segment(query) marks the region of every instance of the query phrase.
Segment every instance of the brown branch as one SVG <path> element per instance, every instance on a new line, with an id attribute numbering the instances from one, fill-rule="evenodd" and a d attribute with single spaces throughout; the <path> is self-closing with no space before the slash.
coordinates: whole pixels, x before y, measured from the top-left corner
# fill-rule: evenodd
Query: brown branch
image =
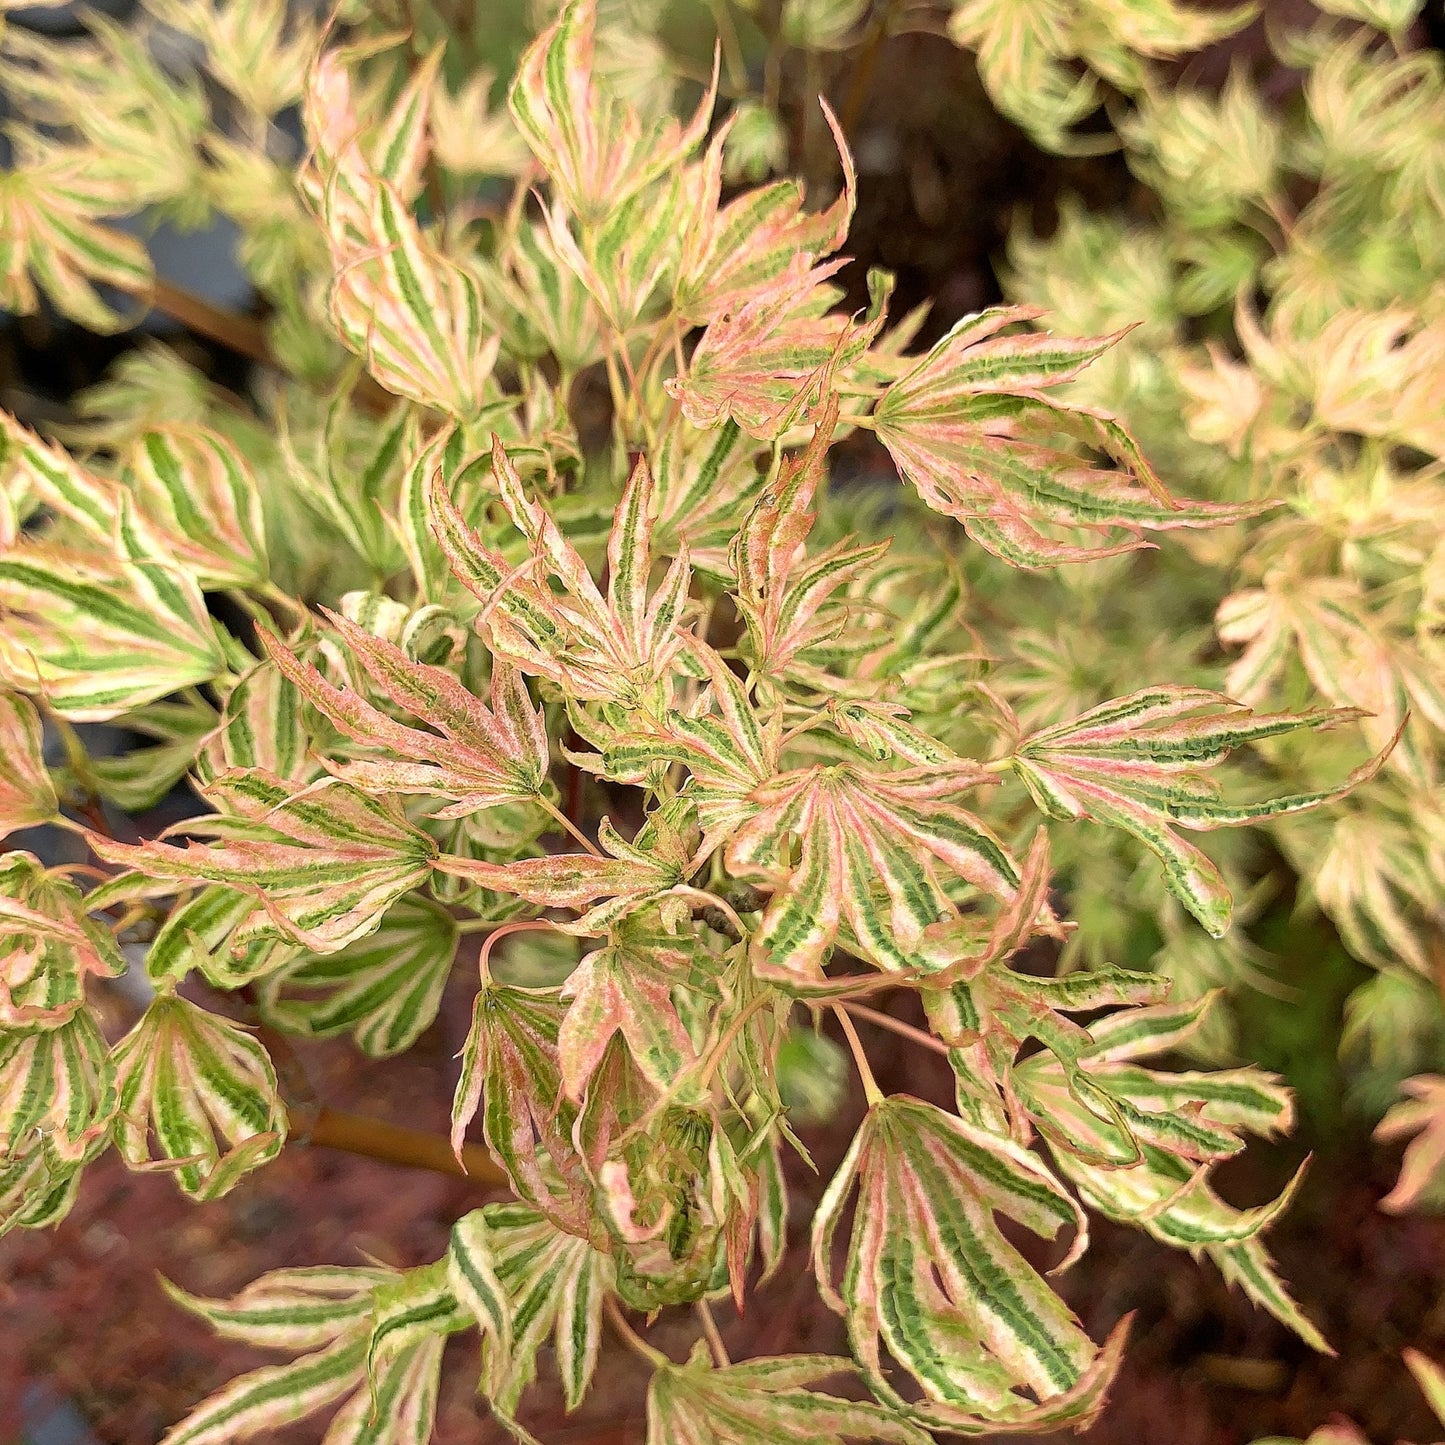
<path id="1" fill-rule="evenodd" d="M 215 305 L 201 297 L 157 276 L 148 290 L 136 293 L 154 309 L 163 313 L 193 332 L 259 364 L 275 370 L 282 369 L 270 348 L 262 325 L 255 318 Z M 378 384 L 369 373 L 361 372 L 353 386 L 351 400 L 374 417 L 387 414 L 398 399 Z"/>
<path id="2" fill-rule="evenodd" d="M 850 143 L 856 140 L 855 131 L 871 88 L 873 79 L 884 42 L 887 38 L 893 5 L 891 0 L 882 0 L 871 21 L 852 71 L 840 112 L 840 126 Z"/>
<path id="3" fill-rule="evenodd" d="M 484 1145 L 466 1144 L 459 1163 L 446 1137 L 323 1106 L 319 1110 L 309 1131 L 293 1142 L 336 1149 L 406 1167 L 419 1168 L 454 1176 L 466 1177 L 481 1185 L 506 1185 L 509 1179 Z"/>
<path id="4" fill-rule="evenodd" d="M 157 276 L 147 297 L 153 307 L 200 335 L 263 365 L 274 366 L 275 362 L 262 327 L 254 318 L 217 306 L 203 298 Z"/>

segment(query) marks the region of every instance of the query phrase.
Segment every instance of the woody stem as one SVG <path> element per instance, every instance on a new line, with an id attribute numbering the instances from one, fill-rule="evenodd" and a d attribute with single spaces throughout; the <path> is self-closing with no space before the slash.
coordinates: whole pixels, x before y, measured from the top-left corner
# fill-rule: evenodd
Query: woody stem
<path id="1" fill-rule="evenodd" d="M 311 1128 L 294 1142 L 336 1149 L 400 1166 L 425 1169 L 452 1176 L 464 1176 L 481 1185 L 503 1185 L 508 1182 L 506 1174 L 483 1145 L 465 1144 L 459 1162 L 446 1137 L 323 1106 L 319 1109 Z"/>
<path id="2" fill-rule="evenodd" d="M 274 365 L 274 360 L 262 326 L 251 317 L 217 306 L 203 298 L 160 277 L 156 277 L 146 297 L 154 307 L 193 331 L 263 365 Z"/>

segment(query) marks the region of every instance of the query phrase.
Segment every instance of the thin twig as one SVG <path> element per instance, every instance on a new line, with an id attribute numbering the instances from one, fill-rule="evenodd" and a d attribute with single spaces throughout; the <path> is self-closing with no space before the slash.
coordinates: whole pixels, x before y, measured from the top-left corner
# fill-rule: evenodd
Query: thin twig
<path id="1" fill-rule="evenodd" d="M 539 796 L 538 800 L 543 808 L 591 855 L 599 858 L 603 856 L 600 851 L 563 812 L 544 797 Z"/>
<path id="2" fill-rule="evenodd" d="M 864 1091 L 869 1108 L 883 1101 L 884 1095 L 876 1080 L 853 1023 L 843 1005 L 833 1005 L 833 1010 L 850 1048 Z"/>
<path id="3" fill-rule="evenodd" d="M 919 1045 L 946 1056 L 951 1052 L 949 1046 L 941 1040 L 921 1029 L 865 1005 L 844 1001 L 841 1005 L 848 1013 L 894 1033 Z"/>
<path id="4" fill-rule="evenodd" d="M 695 1303 L 695 1308 L 716 1365 L 720 1368 L 727 1368 L 731 1361 L 720 1332 L 707 1301 L 699 1298 Z"/>
<path id="5" fill-rule="evenodd" d="M 671 1365 L 672 1361 L 664 1354 L 644 1341 L 625 1319 L 614 1297 L 609 1295 L 604 1302 L 604 1308 L 610 1322 L 618 1334 L 625 1343 L 655 1368 Z"/>
<path id="6" fill-rule="evenodd" d="M 851 73 L 848 87 L 840 112 L 840 128 L 851 143 L 855 138 L 855 128 L 861 116 L 863 106 L 868 96 L 883 44 L 888 34 L 893 5 L 892 0 L 883 0 L 878 6 L 862 43 L 862 47 Z"/>

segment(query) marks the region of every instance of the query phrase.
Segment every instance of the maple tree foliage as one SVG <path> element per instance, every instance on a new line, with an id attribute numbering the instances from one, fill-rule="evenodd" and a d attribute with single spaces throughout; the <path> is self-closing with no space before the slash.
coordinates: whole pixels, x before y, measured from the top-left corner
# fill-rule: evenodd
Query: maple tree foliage
<path id="1" fill-rule="evenodd" d="M 448 131 L 461 108 L 485 109 L 485 88 L 452 90 L 441 55 L 387 36 L 289 29 L 277 0 L 164 0 L 154 15 L 198 37 L 245 122 L 227 130 L 195 93 L 157 81 L 149 51 L 106 23 L 71 61 L 14 56 L 37 100 L 32 145 L 0 194 L 7 302 L 112 323 L 93 288 L 147 268 L 105 220 L 142 204 L 215 210 L 238 221 L 252 278 L 270 305 L 271 376 L 242 414 L 152 356 L 111 392 L 70 452 L 6 418 L 0 482 L 0 830 L 68 826 L 110 873 L 47 867 L 22 847 L 0 857 L 0 1229 L 55 1223 L 101 1149 L 211 1199 L 284 1147 L 290 1099 L 266 1038 L 343 1034 L 379 1058 L 415 1042 L 464 957 L 476 991 L 452 1109 L 454 1149 L 483 1140 L 515 1196 L 457 1220 L 447 1256 L 425 1267 L 284 1269 L 221 1301 L 175 1296 L 222 1333 L 291 1357 L 237 1378 L 172 1428 L 168 1445 L 250 1439 L 331 1408 L 330 1441 L 426 1441 L 447 1337 L 479 1332 L 481 1397 L 514 1437 L 548 1336 L 569 1406 L 588 1393 L 606 1320 L 650 1363 L 649 1441 L 897 1440 L 1086 1424 L 1102 1408 L 1128 1329 L 1096 1342 L 1000 1221 L 1059 1242 L 1063 1269 L 1087 1247 L 1090 1209 L 1208 1260 L 1311 1344 L 1326 1347 L 1275 1271 L 1261 1235 L 1289 1198 L 1236 1209 L 1211 1188 L 1212 1167 L 1291 1121 L 1288 1092 L 1258 1069 L 1175 1072 L 1138 1063 L 1191 1040 L 1211 1001 L 1168 1001 L 1162 978 L 1109 965 L 1045 979 L 1013 966 L 1027 945 L 1072 934 L 1050 889 L 1050 849 L 1082 820 L 1114 831 L 1209 936 L 1231 922 L 1225 872 L 1182 834 L 1323 810 L 1385 768 L 1394 731 L 1361 739 L 1361 709 L 1312 672 L 1329 706 L 1280 706 L 1149 676 L 1045 719 L 980 650 L 954 556 L 965 549 L 1036 576 L 1265 520 L 1261 499 L 1175 496 L 1112 411 L 1064 392 L 1130 342 L 1123 326 L 1061 338 L 1026 304 L 982 312 L 914 355 L 915 318 L 888 325 L 889 278 L 870 277 L 870 306 L 850 315 L 837 284 L 857 179 L 839 123 L 840 192 L 814 211 L 791 180 L 721 196 L 727 126 L 712 132 L 716 78 L 683 121 L 604 76 L 593 0 L 569 0 L 521 58 L 503 114 L 484 113 L 470 147 Z M 764 1291 L 788 1239 L 784 1153 L 801 1149 L 780 1087 L 781 1051 L 830 1015 L 851 1047 L 868 1111 L 812 1225 L 812 1268 L 853 1354 L 730 1361 L 718 1349 L 707 1303 Z M 853 1020 L 883 990 L 913 993 L 958 1085 L 952 1110 L 879 1090 Z M 859 526 L 828 484 L 831 447 L 869 429 L 898 466 L 898 508 L 934 528 Z M 1304 788 L 1273 778 L 1263 743 L 1329 731 L 1357 755 Z M 106 1038 L 93 1000 L 138 944 L 152 1001 L 122 1038 Z M 696 1310 L 705 1339 L 683 1363 L 661 1354 L 627 1320 L 677 1306 Z M 198 808 L 158 837 L 113 836 L 105 807 L 140 813 L 186 779 Z M 507 940 L 527 931 L 577 941 L 556 978 L 516 977 Z M 583 371 L 608 391 L 611 438 L 585 443 L 568 403 Z M 150 741 L 117 759 L 89 758 L 74 724 L 112 721 Z M 168 181 L 123 151 L 149 121 L 185 159 Z M 970 2 L 954 18 L 998 84 L 995 11 Z M 516 177 L 516 203 L 479 220 L 466 203 L 472 176 Z M 305 155 L 278 158 L 269 122 L 294 101 L 306 119 Z M 1239 641 L 1293 627 L 1252 596 L 1231 613 Z M 1233 750 L 1255 760 L 1243 801 L 1228 801 L 1214 770 Z M 259 1034 L 188 995 L 191 979 L 230 994 Z M 1341 425 L 1366 426 L 1378 401 L 1335 383 Z M 1230 21 L 1148 46 L 1187 49 Z M 1350 338 L 1362 355 L 1391 348 L 1374 332 Z M 1433 437 L 1422 406 L 1405 439 Z M 47 721 L 66 758 L 46 761 Z M 828 1392 L 843 1377 L 872 1398 Z"/>

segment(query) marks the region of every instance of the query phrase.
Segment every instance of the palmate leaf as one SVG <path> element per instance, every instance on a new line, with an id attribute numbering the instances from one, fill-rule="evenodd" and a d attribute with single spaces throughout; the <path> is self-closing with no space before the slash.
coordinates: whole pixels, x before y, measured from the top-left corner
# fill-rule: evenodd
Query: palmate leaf
<path id="1" fill-rule="evenodd" d="M 825 1301 L 846 1319 L 853 1351 L 873 1392 L 911 1417 L 942 1429 L 968 1433 L 1089 1420 L 1101 1405 L 1123 1343 L 1123 1325 L 1102 1351 L 1093 1344 L 1065 1305 L 1005 1238 L 994 1218 L 995 1210 L 1050 1238 L 1069 1225 L 1077 1229 L 1076 1255 L 1086 1239 L 1082 1212 L 1036 1157 L 1009 1140 L 971 1126 L 921 1101 L 901 1096 L 875 1102 L 821 1203 L 813 1225 L 813 1263 Z M 841 1293 L 833 1285 L 832 1245 L 844 1205 L 856 1186 L 859 1194 Z M 911 1407 L 886 1379 L 883 1349 L 917 1380 L 925 1398 Z M 1017 1392 L 1030 1389 L 1034 1402 Z"/>
<path id="2" fill-rule="evenodd" d="M 218 626 L 209 619 L 198 582 L 170 560 L 168 541 L 133 511 L 129 499 L 122 499 L 116 521 L 116 554 L 109 556 L 68 550 L 23 538 L 0 554 L 0 682 L 21 691 L 42 690 L 54 711 L 75 721 L 104 721 L 184 687 L 211 681 L 227 670 L 228 658 Z"/>
<path id="3" fill-rule="evenodd" d="M 1148 58 L 1164 59 L 1193 52 L 1241 28 L 1259 8 L 1251 3 L 1227 9 L 1181 4 L 1173 0 L 955 0 L 948 32 L 956 43 L 976 51 L 980 76 L 993 103 L 1043 147 L 1067 154 L 1076 144 L 1068 129 L 1097 107 L 1101 93 L 1095 76 L 1069 65 L 1070 60 L 1081 59 L 1112 85 L 1128 94 L 1138 92 L 1149 84 Z"/>
<path id="4" fill-rule="evenodd" d="M 701 162 L 687 169 L 682 180 L 690 213 L 683 235 L 682 251 L 673 286 L 674 302 L 680 314 L 690 322 L 704 326 L 748 301 L 763 286 L 781 276 L 800 256 L 813 263 L 836 252 L 845 242 L 856 204 L 856 174 L 851 153 L 830 107 L 820 98 L 825 117 L 837 144 L 843 171 L 843 188 L 838 198 L 821 212 L 804 211 L 805 190 L 801 182 L 787 178 L 746 192 L 720 207 L 725 148 L 733 119 L 717 133 Z"/>
<path id="5" fill-rule="evenodd" d="M 288 467 L 288 479 L 305 505 L 331 526 L 378 577 L 390 576 L 404 564 L 406 554 L 393 525 L 408 462 L 422 449 L 415 409 L 399 404 L 386 416 L 358 415 L 347 389 L 339 389 L 319 430 L 286 427 L 281 440 Z"/>
<path id="6" fill-rule="evenodd" d="M 857 547 L 844 542 L 809 557 L 805 545 L 817 516 L 811 508 L 823 475 L 837 417 L 837 399 L 831 399 L 817 416 L 812 440 L 804 453 L 784 463 L 778 479 L 766 488 L 744 520 L 732 544 L 729 559 L 737 580 L 734 601 L 748 629 L 753 670 L 775 680 L 784 678 L 802 653 L 832 638 L 846 624 L 846 612 L 837 606 L 833 594 L 883 555 L 888 543 Z"/>
<path id="7" fill-rule="evenodd" d="M 492 472 L 505 509 L 529 546 L 531 565 L 518 569 L 488 547 L 468 525 L 446 490 L 439 469 L 429 479 L 427 497 L 432 529 L 458 579 L 484 604 L 478 624 L 493 652 L 529 674 L 553 681 L 573 699 L 655 707 L 686 643 L 678 630 L 687 601 L 690 572 L 685 541 L 656 591 L 649 596 L 655 487 L 645 459 L 636 464 L 616 509 L 608 542 L 608 582 L 604 597 L 579 554 L 541 503 L 529 499 L 498 437 L 492 437 Z M 548 575 L 561 583 L 560 595 L 548 587 Z"/>
<path id="8" fill-rule="evenodd" d="M 489 709 L 448 670 L 412 660 L 401 648 L 327 609 L 322 609 L 350 656 L 391 703 L 423 721 L 430 730 L 401 723 L 353 690 L 338 688 L 268 632 L 260 631 L 261 642 L 283 676 L 344 735 L 381 755 L 325 766 L 348 784 L 379 796 L 419 793 L 452 800 L 434 815 L 448 820 L 511 800 L 536 799 L 543 791 L 550 759 L 543 720 L 532 704 L 520 673 L 501 661 L 493 666 Z"/>
<path id="9" fill-rule="evenodd" d="M 194 552 L 194 571 L 204 585 L 209 577 L 219 586 L 265 582 L 268 574 L 260 485 L 249 463 L 230 440 L 210 428 L 176 423 L 141 434 L 126 459 L 121 481 L 133 491 L 148 518 L 179 542 L 178 559 Z"/>
<path id="10" fill-rule="evenodd" d="M 983 823 L 954 801 L 961 792 L 993 780 L 978 764 L 960 761 L 891 773 L 843 763 L 787 771 L 754 788 L 749 796 L 751 816 L 733 831 L 724 852 L 731 873 L 770 886 L 774 892 L 750 945 L 750 958 L 757 973 L 794 989 L 823 986 L 822 963 L 845 921 L 860 952 L 884 968 L 910 969 L 922 961 L 917 952 L 925 931 L 957 913 L 940 883 L 938 865 L 990 897 L 1009 899 L 1019 883 L 1019 872 L 1005 847 Z M 791 840 L 796 840 L 797 861 L 791 861 Z"/>
<path id="11" fill-rule="evenodd" d="M 1294 1117 L 1290 1095 L 1269 1075 L 1250 1068 L 1209 1072 L 1162 1071 L 1139 1066 L 1134 1059 L 1178 1047 L 1197 1032 L 1214 999 L 1211 994 L 1190 1004 L 1122 1010 L 1089 1027 L 1090 1040 L 1075 1049 L 1041 1051 L 1013 1067 L 1010 1079 L 1023 1107 L 1052 1147 L 1104 1168 L 1125 1168 L 1142 1162 L 1146 1147 L 1189 1161 L 1210 1163 L 1232 1156 L 1245 1147 L 1240 1133 L 1271 1134 L 1289 1127 Z"/>
<path id="12" fill-rule="evenodd" d="M 246 461 L 226 438 L 204 427 L 179 423 L 142 432 L 127 453 L 119 482 L 88 471 L 61 448 L 50 445 L 13 418 L 0 413 L 6 448 L 3 463 L 9 486 L 22 485 L 29 494 L 91 536 L 106 551 L 114 546 L 127 492 L 157 536 L 166 539 L 163 555 L 190 572 L 202 585 L 215 588 L 264 582 L 267 572 L 258 483 Z"/>
<path id="13" fill-rule="evenodd" d="M 829 390 L 835 373 L 860 359 L 884 323 L 889 285 L 880 272 L 870 273 L 871 307 L 861 323 L 831 309 L 840 295 L 830 280 L 847 262 L 842 258 L 810 267 L 806 253 L 800 253 L 773 279 L 753 290 L 746 300 L 708 325 L 692 354 L 686 371 L 665 381 L 666 388 L 693 426 L 710 429 L 730 421 L 759 441 L 773 441 L 805 417 Z"/>
<path id="14" fill-rule="evenodd" d="M 1126 429 L 1109 415 L 1048 397 L 1046 389 L 1070 381 L 1125 334 L 1074 340 L 1039 333 L 999 336 L 1004 327 L 1043 315 L 1034 307 L 997 307 L 963 318 L 914 368 L 889 386 L 874 411 L 876 431 L 903 475 L 931 508 L 959 519 L 972 539 L 1006 562 L 1029 568 L 1099 558 L 1143 546 L 1141 531 L 1216 526 L 1257 514 L 1260 506 L 1183 501 L 1170 497 Z M 1105 534 L 1129 533 L 1125 540 L 1070 541 L 1052 534 L 1051 529 L 1086 528 Z M 1104 452 L 1117 466 L 1107 471 L 1079 453 Z M 1060 437 L 1069 439 L 1076 450 L 1060 450 Z"/>
<path id="15" fill-rule="evenodd" d="M 1380 1207 L 1392 1213 L 1404 1213 L 1419 1206 L 1423 1199 L 1434 1192 L 1445 1169 L 1445 1079 L 1434 1075 L 1421 1075 L 1404 1081 L 1400 1090 L 1407 1096 L 1389 1109 L 1374 1130 L 1374 1138 L 1384 1141 L 1408 1140 L 1398 1178 L 1392 1190 L 1380 1203 Z"/>
<path id="16" fill-rule="evenodd" d="M 1439 680 L 1440 670 L 1413 639 L 1396 636 L 1371 612 L 1365 593 L 1354 583 L 1334 577 L 1302 577 L 1283 572 L 1267 577 L 1264 587 L 1244 589 L 1225 598 L 1216 612 L 1216 629 L 1222 642 L 1246 644 L 1225 678 L 1230 695 L 1254 705 L 1275 690 L 1293 657 L 1298 659 L 1311 683 L 1323 697 L 1341 707 L 1357 707 L 1371 714 L 1361 724 L 1374 747 L 1383 748 L 1398 732 L 1409 711 L 1436 730 L 1445 730 L 1445 693 Z M 1430 777 L 1430 764 L 1416 760 L 1417 748 L 1407 733 L 1391 760 L 1399 769 L 1418 778 Z"/>
<path id="17" fill-rule="evenodd" d="M 1302 1176 L 1302 1170 L 1276 1199 L 1251 1209 L 1237 1209 L 1224 1202 L 1212 1189 L 1204 1172 L 1177 1157 L 1146 1145 L 1142 1163 L 1128 1168 L 1103 1168 L 1086 1162 L 1077 1155 L 1059 1151 L 1055 1156 L 1060 1171 L 1075 1185 L 1084 1204 L 1113 1220 L 1140 1228 L 1163 1243 L 1211 1258 L 1230 1282 L 1239 1283 L 1249 1297 L 1320 1353 L 1334 1353 L 1282 1284 L 1258 1235 L 1285 1210 Z"/>
<path id="18" fill-rule="evenodd" d="M 684 884 L 697 863 L 695 829 L 688 827 L 690 813 L 685 800 L 664 805 L 653 812 L 630 844 L 603 818 L 597 836 L 606 856 L 590 853 L 555 854 L 504 863 L 449 857 L 438 859 L 438 869 L 500 893 L 509 893 L 542 907 L 583 909 L 596 904 L 575 921 L 558 927 L 585 937 L 600 935 L 616 923 L 650 903 L 666 902 L 673 890 Z"/>
<path id="19" fill-rule="evenodd" d="M 9 832 L 46 823 L 56 815 L 59 806 L 54 787 L 43 761 L 43 731 L 39 714 L 28 698 L 16 693 L 0 692 L 0 842 Z"/>
<path id="20" fill-rule="evenodd" d="M 621 1035 L 637 1068 L 658 1091 L 666 1090 L 696 1058 L 691 1042 L 671 996 L 672 985 L 685 975 L 686 952 L 663 941 L 633 938 L 630 931 L 609 936 L 607 946 L 585 955 L 562 987 L 562 996 L 570 1001 L 558 1035 L 558 1054 L 566 1096 L 578 1102 L 614 1035 Z"/>
<path id="21" fill-rule="evenodd" d="M 419 895 L 410 895 L 393 906 L 374 933 L 332 954 L 304 954 L 269 970 L 257 983 L 257 1004 L 267 1021 L 293 1035 L 327 1037 L 350 1031 L 362 1053 L 382 1059 L 408 1049 L 435 1018 L 456 951 L 458 935 L 453 915 Z"/>
<path id="22" fill-rule="evenodd" d="M 17 851 L 0 854 L 0 1029 L 52 1028 L 65 1024 L 84 1009 L 87 980 L 92 977 L 113 978 L 124 972 L 125 964 L 108 930 L 89 921 L 81 894 L 70 881 L 48 872 L 32 853 Z"/>
<path id="23" fill-rule="evenodd" d="M 131 1168 L 170 1168 L 183 1192 L 197 1200 L 209 1200 L 229 1191 L 244 1174 L 276 1157 L 285 1141 L 286 1117 L 271 1060 L 261 1045 L 236 1025 L 169 992 L 157 998 L 112 1053 L 119 1103 L 116 1127 L 116 1145 Z"/>
<path id="24" fill-rule="evenodd" d="M 388 390 L 461 419 L 481 411 L 484 386 L 498 355 L 499 338 L 488 333 L 478 279 L 471 271 L 441 252 L 423 233 L 409 209 L 425 154 L 428 97 L 442 57 L 439 48 L 419 67 L 367 147 L 358 139 L 363 128 L 354 104 L 346 52 L 333 50 L 322 53 L 308 83 L 303 113 L 314 156 L 299 178 L 302 190 L 325 229 L 333 267 L 328 311 L 342 341 L 365 361 L 374 379 Z"/>
<path id="25" fill-rule="evenodd" d="M 714 1367 L 701 1341 L 685 1365 L 661 1365 L 655 1372 L 649 1389 L 647 1445 L 770 1445 L 782 1439 L 806 1440 L 811 1445 L 841 1445 L 844 1440 L 884 1441 L 902 1445 L 928 1445 L 931 1437 L 918 1427 L 875 1404 L 841 1399 L 808 1388 L 830 1377 L 856 1373 L 854 1362 L 822 1355 L 796 1355 Z"/>
<path id="26" fill-rule="evenodd" d="M 73 1192 L 68 1186 L 83 1162 L 97 1154 L 107 1141 L 116 1107 L 116 1093 L 105 1041 L 91 1012 L 81 1009 L 60 1026 L 48 1029 L 0 1029 L 0 1235 L 17 1223 L 31 1227 L 54 1221 L 49 1211 Z"/>
<path id="27" fill-rule="evenodd" d="M 147 9 L 169 26 L 198 40 L 206 49 L 205 66 L 220 83 L 259 116 L 270 118 L 301 99 L 306 69 L 315 52 L 318 40 L 314 17 L 293 12 L 283 0 L 160 0 L 148 0 Z"/>
<path id="28" fill-rule="evenodd" d="M 1228 929 L 1232 904 L 1222 876 L 1210 859 L 1172 830 L 1175 824 L 1195 831 L 1239 826 L 1313 808 L 1338 799 L 1376 774 L 1386 754 L 1379 754 L 1334 788 L 1240 804 L 1225 803 L 1218 786 L 1198 771 L 1216 765 L 1236 747 L 1303 729 L 1327 728 L 1359 717 L 1354 710 L 1256 714 L 1220 694 L 1201 689 L 1160 686 L 1107 702 L 1075 719 L 1029 736 L 1017 747 L 1009 762 L 1043 812 L 1059 819 L 1087 818 L 1128 831 L 1163 861 L 1167 887 L 1213 936 L 1221 936 Z"/>
<path id="29" fill-rule="evenodd" d="M 599 1353 L 603 1301 L 612 1281 L 611 1257 L 578 1237 L 560 1231 L 542 1215 L 523 1204 L 489 1204 L 480 1211 L 489 1234 L 492 1267 L 505 1296 L 512 1332 L 510 1351 L 494 1353 L 484 1366 L 482 1387 L 498 1411 L 511 1412 L 536 1374 L 537 1354 L 550 1332 L 568 1409 L 579 1406 L 591 1383 Z"/>
<path id="30" fill-rule="evenodd" d="M 481 1108 L 484 1136 L 489 1149 L 506 1170 L 515 1193 L 563 1231 L 586 1239 L 596 1230 L 591 1187 L 571 1137 L 577 1111 L 564 1095 L 557 1040 L 565 1008 L 556 991 L 516 988 L 487 979 L 477 993 L 452 1110 L 451 1143 L 459 1156 L 468 1124 Z"/>
<path id="31" fill-rule="evenodd" d="M 449 1288 L 446 1261 L 404 1272 L 387 1269 L 325 1268 L 280 1270 L 263 1277 L 229 1300 L 205 1301 L 167 1284 L 168 1291 L 179 1304 L 207 1319 L 220 1334 L 266 1348 L 309 1351 L 287 1364 L 264 1367 L 239 1377 L 202 1403 L 164 1437 L 161 1445 L 223 1445 L 273 1435 L 276 1431 L 346 1396 L 325 1437 L 333 1445 L 426 1445 L 432 1434 L 442 1348 L 448 1335 L 466 1327 L 470 1321 Z"/>
<path id="32" fill-rule="evenodd" d="M 673 175 L 664 183 L 650 187 L 612 210 L 596 226 L 584 228 L 580 240 L 574 239 L 564 205 L 557 201 L 545 214 L 556 255 L 573 271 L 616 335 L 625 336 L 639 323 L 668 271 L 674 267 L 681 233 L 685 224 L 683 192 L 679 178 Z"/>
<path id="33" fill-rule="evenodd" d="M 101 218 L 124 214 L 134 207 L 123 182 L 97 174 L 88 151 L 31 144 L 21 166 L 0 176 L 0 305 L 22 316 L 38 310 L 40 292 L 64 315 L 93 331 L 107 333 L 123 330 L 133 322 L 102 301 L 95 285 L 108 283 L 129 294 L 143 294 L 150 286 L 153 272 L 148 254 L 139 240 L 99 223 Z"/>
<path id="34" fill-rule="evenodd" d="M 1075 1184 L 1083 1202 L 1117 1221 L 1131 1223 L 1168 1245 L 1211 1257 L 1226 1276 L 1314 1348 L 1328 1352 L 1328 1346 L 1279 1281 L 1259 1235 L 1285 1209 L 1302 1177 L 1303 1168 L 1277 1198 L 1255 1208 L 1237 1209 L 1222 1201 L 1209 1184 L 1209 1166 L 1238 1149 L 1240 1132 L 1273 1136 L 1294 1121 L 1291 1096 L 1269 1075 L 1253 1069 L 1175 1074 L 1138 1067 L 1136 1060 L 1177 1048 L 1198 1030 L 1213 997 L 1190 1003 L 1120 1010 L 1088 1025 L 1089 1042 L 1071 1054 L 1075 1100 L 1084 1107 L 1053 1109 L 1060 1096 L 1057 1086 L 1047 1108 L 1049 1125 L 1040 1122 L 1059 1170 Z M 1021 1064 L 1014 1075 L 1026 1100 L 1040 1081 L 1061 1072 L 1040 1055 Z M 1132 1158 L 1118 1146 L 1132 1143 Z"/>
<path id="35" fill-rule="evenodd" d="M 176 902 L 146 951 L 146 973 L 156 985 L 178 981 L 193 969 L 215 987 L 229 991 L 251 983 L 284 966 L 298 955 L 299 946 L 273 934 L 249 936 L 243 942 L 237 934 L 254 921 L 258 906 L 254 895 L 225 885 L 207 886 Z"/>
<path id="36" fill-rule="evenodd" d="M 131 845 L 93 836 L 92 848 L 109 862 L 142 870 L 148 876 L 182 883 L 225 883 L 253 895 L 258 905 L 236 936 L 243 942 L 256 934 L 277 933 L 317 952 L 333 952 L 375 931 L 390 904 L 426 881 L 436 858 L 436 844 L 423 832 L 406 821 L 395 802 L 373 799 L 342 782 L 298 795 L 290 783 L 259 768 L 228 773 L 204 787 L 204 795 L 234 816 L 186 820 L 184 831 L 220 834 L 218 844 L 178 846 L 157 840 Z"/>
<path id="37" fill-rule="evenodd" d="M 520 133 L 550 179 L 555 194 L 584 226 L 594 225 L 646 187 L 676 169 L 704 138 L 715 99 L 716 77 L 686 127 L 670 115 L 646 124 L 632 105 L 596 84 L 593 72 L 596 20 L 596 0 L 566 0 L 557 21 L 538 36 L 522 57 L 508 97 L 510 111 Z"/>

